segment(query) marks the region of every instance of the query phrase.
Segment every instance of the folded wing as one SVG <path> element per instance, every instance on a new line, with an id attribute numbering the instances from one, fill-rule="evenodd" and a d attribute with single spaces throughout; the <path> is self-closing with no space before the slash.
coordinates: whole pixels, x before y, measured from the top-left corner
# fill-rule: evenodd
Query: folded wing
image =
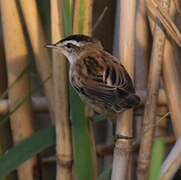
<path id="1" fill-rule="evenodd" d="M 102 103 L 104 103 L 114 111 L 119 112 L 127 108 L 131 108 L 136 105 L 140 102 L 140 98 L 135 94 L 135 92 L 132 81 L 129 75 L 123 66 L 112 56 L 107 53 L 105 55 L 103 54 L 99 55 L 95 54 L 91 56 L 84 57 L 84 60 L 80 61 L 82 63 L 77 65 L 78 70 L 74 72 L 79 73 L 79 74 L 73 76 L 72 85 L 77 91 L 90 99 L 93 99 Z"/>

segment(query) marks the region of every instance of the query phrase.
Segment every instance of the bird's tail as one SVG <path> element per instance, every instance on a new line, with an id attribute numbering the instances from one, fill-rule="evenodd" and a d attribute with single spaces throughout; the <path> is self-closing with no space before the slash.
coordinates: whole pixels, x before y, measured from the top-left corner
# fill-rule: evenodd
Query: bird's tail
<path id="1" fill-rule="evenodd" d="M 125 97 L 125 98 L 118 102 L 117 102 L 113 105 L 113 109 L 118 112 L 120 112 L 126 109 L 132 108 L 140 103 L 140 98 L 135 94 L 131 94 Z"/>
<path id="2" fill-rule="evenodd" d="M 126 100 L 128 105 L 132 106 L 130 108 L 135 106 L 139 104 L 140 103 L 140 99 L 139 96 L 138 96 L 135 94 L 129 94 L 131 95 L 127 96 Z"/>

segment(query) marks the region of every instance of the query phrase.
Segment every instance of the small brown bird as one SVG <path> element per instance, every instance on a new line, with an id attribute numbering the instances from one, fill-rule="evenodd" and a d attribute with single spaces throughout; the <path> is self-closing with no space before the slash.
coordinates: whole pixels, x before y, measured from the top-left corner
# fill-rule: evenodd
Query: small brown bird
<path id="1" fill-rule="evenodd" d="M 113 112 L 115 114 L 121 112 L 126 109 L 131 108 L 135 106 L 140 103 L 140 98 L 135 94 L 135 90 L 131 79 L 129 75 L 124 67 L 117 58 L 108 53 L 109 52 L 104 51 L 103 47 L 99 41 L 91 37 L 83 35 L 72 35 L 60 41 L 55 44 L 48 45 L 45 47 L 53 48 L 57 49 L 66 56 L 70 64 L 69 78 L 72 85 L 79 95 L 80 95 L 81 99 L 90 105 L 95 111 L 108 116 L 112 116 Z"/>

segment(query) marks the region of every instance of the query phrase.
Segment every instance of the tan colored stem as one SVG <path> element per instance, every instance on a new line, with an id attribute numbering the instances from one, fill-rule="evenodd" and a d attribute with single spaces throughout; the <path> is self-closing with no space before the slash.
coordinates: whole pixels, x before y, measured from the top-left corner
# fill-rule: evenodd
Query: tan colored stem
<path id="1" fill-rule="evenodd" d="M 169 111 L 171 112 L 171 116 L 172 124 L 176 138 L 180 137 L 181 135 L 181 128 L 180 130 L 181 124 L 180 118 L 181 116 L 181 110 L 180 112 L 181 104 L 181 94 L 180 96 L 181 88 L 181 81 L 178 68 L 178 64 L 179 58 L 177 50 L 174 44 L 168 40 L 166 40 L 165 47 L 163 62 L 163 76 L 166 90 L 168 98 Z M 170 17 L 173 19 L 175 18 L 176 10 L 174 2 L 171 1 L 170 13 Z"/>
<path id="2" fill-rule="evenodd" d="M 120 58 L 121 62 L 126 68 L 133 80 L 134 70 L 134 56 L 135 24 L 136 0 L 127 0 L 125 1 L 118 1 L 117 10 L 117 24 L 118 31 L 116 35 L 115 33 L 115 41 L 119 40 L 118 47 L 113 47 L 118 49 L 118 54 Z M 116 143 L 114 151 L 113 159 L 112 180 L 123 180 L 127 179 L 128 175 L 128 167 L 132 165 L 129 162 L 129 161 L 131 157 L 131 146 L 132 140 L 128 139 L 119 139 Z M 116 134 L 122 135 L 124 136 L 131 137 L 133 136 L 132 129 L 132 119 L 133 111 L 131 110 L 127 110 L 120 115 L 117 120 Z M 118 24 L 119 24 L 121 25 L 119 27 Z"/>
<path id="3" fill-rule="evenodd" d="M 180 121 L 179 118 L 181 114 L 180 110 L 179 110 L 181 106 L 180 100 L 181 98 L 180 93 L 179 93 L 181 89 L 180 77 L 178 72 L 179 70 L 177 69 L 179 58 L 178 53 L 176 49 L 175 44 L 173 43 L 169 40 L 167 40 L 165 46 L 164 58 L 163 65 L 163 73 L 166 91 L 167 91 L 169 102 L 169 108 L 171 112 L 171 117 L 176 137 L 179 137 L 181 133 L 180 128 L 177 127 L 180 125 Z M 179 8 L 174 6 L 176 5 L 175 3 L 171 1 L 170 9 L 169 14 L 170 14 L 170 18 L 174 20 L 176 17 L 176 9 Z M 153 20 L 152 27 L 154 27 L 154 22 Z"/>
<path id="4" fill-rule="evenodd" d="M 142 90 L 146 88 L 147 86 L 147 80 L 148 70 L 150 45 L 149 40 L 150 42 L 148 26 L 148 22 L 146 14 L 146 9 L 145 0 L 137 0 L 136 22 L 136 33 L 135 56 L 135 86 L 137 90 Z M 140 136 L 141 134 L 141 132 L 143 117 L 139 116 L 135 118 L 136 126 L 136 137 Z M 140 107 L 138 110 L 137 108 L 137 113 L 139 113 L 143 111 Z"/>
<path id="5" fill-rule="evenodd" d="M 97 155 L 99 158 L 103 158 L 103 157 L 112 155 L 114 147 L 114 144 L 106 145 L 99 144 L 97 145 L 96 146 L 96 151 Z M 175 143 L 176 140 L 174 136 L 164 136 L 162 137 L 161 135 L 162 140 L 163 138 L 164 143 L 168 144 L 172 144 Z M 51 156 L 43 158 L 43 163 L 55 163 L 56 161 L 56 156 Z"/>
<path id="6" fill-rule="evenodd" d="M 36 112 L 44 112 L 48 110 L 48 106 L 47 102 L 48 103 L 46 98 L 44 97 L 35 97 L 31 99 L 32 103 L 32 107 L 35 113 Z M 0 115 L 4 115 L 8 113 L 9 111 L 9 106 L 10 102 L 6 99 L 2 100 L 0 100 Z"/>
<path id="7" fill-rule="evenodd" d="M 93 123 L 90 119 L 88 122 L 89 134 L 91 146 L 91 156 L 93 177 L 91 178 L 94 180 L 96 180 L 98 176 L 98 166 L 97 162 L 96 147 L 94 133 Z M 92 36 L 91 35 L 92 31 L 92 14 L 93 0 L 88 0 L 84 3 L 85 5 L 84 9 L 85 15 L 84 17 L 83 32 L 81 33 Z M 75 2 L 74 15 L 74 20 L 73 33 L 75 34 L 80 33 L 79 30 L 79 20 L 81 19 L 80 15 L 79 10 L 81 4 L 80 0 L 76 0 Z M 93 113 L 90 111 L 94 111 L 89 107 L 86 107 L 86 111 L 87 113 L 85 114 L 88 119 L 89 119 L 93 118 L 88 115 Z"/>
<path id="8" fill-rule="evenodd" d="M 163 30 L 159 24 L 156 24 L 153 35 L 154 38 L 152 51 L 151 58 L 150 69 L 148 83 L 148 95 L 146 99 L 145 109 L 144 111 L 143 130 L 141 131 L 145 131 L 151 126 L 155 123 L 156 112 L 159 83 L 161 71 L 162 60 L 165 41 L 165 35 L 163 31 Z M 138 164 L 137 179 L 140 180 L 144 179 L 144 180 L 148 178 L 148 171 L 150 159 L 152 143 L 152 139 L 154 134 L 154 128 L 153 128 L 145 134 L 142 139 L 140 146 L 140 150 L 138 160 Z M 166 0 L 162 0 L 162 7 L 168 10 L 169 2 Z"/>
<path id="9" fill-rule="evenodd" d="M 180 112 L 181 104 L 181 98 L 180 94 L 181 88 L 181 81 L 179 73 L 177 66 L 178 66 L 179 56 L 174 43 L 173 44 L 170 40 L 166 40 L 165 45 L 165 47 L 163 59 L 163 77 L 164 83 L 168 98 L 169 111 L 171 112 L 171 117 L 172 123 L 176 137 L 177 137 L 181 136 L 181 131 L 179 127 L 181 126 L 180 118 L 181 116 L 181 110 Z M 170 13 L 170 18 L 174 20 L 176 15 L 176 10 L 175 3 L 171 1 L 170 6 L 169 15 Z M 153 29 L 155 25 L 154 19 L 149 18 L 149 20 L 151 23 L 151 28 L 153 31 Z"/>
<path id="10" fill-rule="evenodd" d="M 8 74 L 8 85 L 12 84 L 27 65 L 27 50 L 25 40 L 23 33 L 22 28 L 15 1 L 7 0 L 1 0 L 0 3 L 1 13 L 2 19 L 3 31 L 5 46 L 5 50 L 7 66 Z M 31 103 L 32 102 L 28 101 L 22 105 L 11 117 L 11 126 L 14 142 L 15 144 L 19 142 L 25 138 L 33 134 L 34 131 L 32 125 L 32 116 Z M 28 74 L 25 74 L 18 82 L 9 92 L 9 97 L 10 105 L 9 103 L 10 110 L 13 110 L 19 102 L 23 100 L 26 95 L 29 94 L 30 88 L 30 84 Z M 33 180 L 34 178 L 35 158 L 32 158 L 27 161 L 18 167 L 18 172 L 19 180 Z"/>
<path id="11" fill-rule="evenodd" d="M 34 112 L 44 112 L 48 110 L 48 105 L 47 98 L 45 97 L 34 97 L 31 99 L 32 103 L 32 107 Z M 6 99 L 2 100 L 0 100 L 0 115 L 4 115 L 8 113 L 9 111 L 9 101 Z M 167 105 L 167 99 L 166 94 L 164 90 L 165 89 L 159 89 L 158 101 L 158 105 Z M 137 107 L 143 106 L 145 102 L 146 98 L 146 93 L 148 93 L 144 90 L 140 90 L 136 92 L 141 99 L 140 105 Z M 140 114 L 142 112 L 141 110 Z"/>
<path id="12" fill-rule="evenodd" d="M 146 7 L 145 0 L 137 0 L 136 19 L 136 36 L 135 41 L 136 39 L 135 46 L 135 86 L 137 91 L 140 90 L 140 91 L 147 88 L 148 71 L 149 59 L 150 52 L 151 48 L 151 42 L 150 44 L 151 39 L 149 36 L 149 31 L 148 20 L 146 14 Z M 143 116 L 135 116 L 135 129 L 134 127 L 135 133 L 135 138 L 137 138 L 141 136 L 142 130 L 143 120 Z M 140 108 L 136 109 L 136 113 L 143 113 L 143 107 L 138 107 Z M 137 150 L 136 152 L 134 152 L 135 161 L 137 161 L 138 154 Z M 134 166 L 135 169 L 134 173 L 136 171 L 136 167 Z M 146 98 L 146 93 L 145 95 L 145 100 Z M 143 98 L 140 96 L 139 96 L 139 97 Z"/>
<path id="13" fill-rule="evenodd" d="M 50 60 L 50 55 L 48 52 L 47 48 L 45 48 L 46 43 L 44 34 L 37 8 L 36 1 L 34 0 L 19 0 L 20 5 L 22 10 L 25 21 L 29 35 L 31 43 L 35 57 L 37 68 L 40 74 L 42 81 L 44 80 L 52 74 L 52 64 Z M 55 108 L 54 107 L 54 99 L 53 94 L 54 96 L 53 89 L 53 79 L 51 78 L 44 84 L 45 92 L 46 96 L 47 96 L 50 107 L 50 111 L 53 118 L 53 113 Z"/>
<path id="14" fill-rule="evenodd" d="M 68 97 L 67 64 L 65 57 L 59 52 L 55 50 L 54 49 L 52 53 L 53 63 L 53 70 L 54 92 L 55 111 L 56 133 L 56 153 L 57 159 L 56 180 L 71 180 L 72 178 L 72 151 L 71 130 L 70 123 L 69 106 Z M 59 12 L 60 8 L 62 12 L 62 7 L 59 7 L 60 5 L 57 0 L 51 0 L 51 27 L 52 43 L 54 43 L 58 41 L 63 38 L 63 22 L 62 13 L 60 16 Z"/>

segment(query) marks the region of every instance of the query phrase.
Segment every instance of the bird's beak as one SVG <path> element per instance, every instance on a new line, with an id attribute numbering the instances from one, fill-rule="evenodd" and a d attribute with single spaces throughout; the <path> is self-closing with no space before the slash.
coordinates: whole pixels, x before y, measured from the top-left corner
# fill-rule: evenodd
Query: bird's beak
<path id="1" fill-rule="evenodd" d="M 55 44 L 48 44 L 44 47 L 55 49 L 56 49 L 60 48 Z"/>

